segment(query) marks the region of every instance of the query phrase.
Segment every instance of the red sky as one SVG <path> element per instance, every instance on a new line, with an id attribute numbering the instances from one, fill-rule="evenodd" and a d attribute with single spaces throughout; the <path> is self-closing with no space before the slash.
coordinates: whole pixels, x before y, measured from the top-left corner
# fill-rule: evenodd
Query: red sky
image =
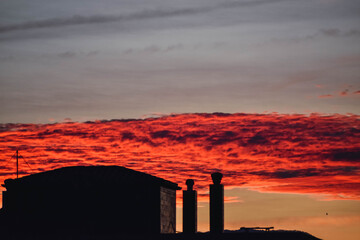
<path id="1" fill-rule="evenodd" d="M 34 124 L 2 124 L 0 135 L 0 182 L 7 178 L 15 178 L 15 159 L 11 158 L 17 148 L 28 164 L 20 158 L 20 175 L 28 174 L 73 165 L 120 165 L 144 172 L 173 181 L 184 187 L 186 178 L 195 178 L 195 185 L 199 192 L 201 201 L 207 201 L 206 191 L 210 180 L 210 172 L 221 171 L 225 176 L 223 182 L 227 188 L 244 187 L 262 192 L 274 192 L 315 194 L 327 199 L 360 199 L 359 161 L 360 155 L 360 123 L 358 115 L 335 115 L 325 116 L 314 114 L 309 116 L 301 115 L 261 114 L 231 114 L 215 113 L 213 114 L 183 114 L 140 120 L 114 120 L 78 123 Z M 229 202 L 237 199 L 229 197 Z"/>

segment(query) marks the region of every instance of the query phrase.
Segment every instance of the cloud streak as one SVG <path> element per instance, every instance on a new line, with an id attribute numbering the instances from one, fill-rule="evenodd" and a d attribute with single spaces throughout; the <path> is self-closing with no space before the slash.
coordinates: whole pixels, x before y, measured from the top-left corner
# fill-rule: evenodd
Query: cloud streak
<path id="1" fill-rule="evenodd" d="M 350 88 L 352 86 L 349 86 L 349 88 L 343 90 L 337 93 L 331 94 L 324 94 L 317 97 L 320 98 L 327 98 L 344 97 L 357 97 L 357 93 L 358 95 L 360 92 L 360 91 L 351 91 Z"/>
<path id="2" fill-rule="evenodd" d="M 54 28 L 78 25 L 91 24 L 97 24 L 117 22 L 125 22 L 139 20 L 147 20 L 161 18 L 166 18 L 180 16 L 187 16 L 206 13 L 221 9 L 244 7 L 254 7 L 259 5 L 268 4 L 284 1 L 285 0 L 259 0 L 257 1 L 244 1 L 226 2 L 211 6 L 192 8 L 173 9 L 165 10 L 146 10 L 126 15 L 102 15 L 84 16 L 76 15 L 69 18 L 57 18 L 34 21 L 30 21 L 16 24 L 0 25 L 0 33 L 5 33 L 15 31 L 20 31 L 47 28 Z"/>

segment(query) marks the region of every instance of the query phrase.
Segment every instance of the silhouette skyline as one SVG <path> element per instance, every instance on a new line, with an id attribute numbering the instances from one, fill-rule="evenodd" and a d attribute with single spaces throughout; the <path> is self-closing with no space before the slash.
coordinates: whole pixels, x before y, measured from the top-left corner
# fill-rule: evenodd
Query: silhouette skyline
<path id="1" fill-rule="evenodd" d="M 3 195 L 3 207 L 0 211 L 0 230 L 4 239 L 41 239 L 45 237 L 55 237 L 66 238 L 72 236 L 76 236 L 81 239 L 92 236 L 92 239 L 101 239 L 105 236 L 113 238 L 150 239 L 154 237 L 165 239 L 245 239 L 288 239 L 317 240 L 309 234 L 297 231 L 269 231 L 275 227 L 240 228 L 239 231 L 224 231 L 224 190 L 221 180 L 223 176 L 219 171 L 211 174 L 213 182 L 210 186 L 210 232 L 206 234 L 198 233 L 196 229 L 197 223 L 197 206 L 196 193 L 193 189 L 194 182 L 191 178 L 186 181 L 188 189 L 183 192 L 184 199 L 183 234 L 176 234 L 176 210 L 176 191 L 181 189 L 178 185 L 169 181 L 123 167 L 115 166 L 79 166 L 75 167 L 67 167 L 39 173 L 18 178 L 5 180 Z"/>

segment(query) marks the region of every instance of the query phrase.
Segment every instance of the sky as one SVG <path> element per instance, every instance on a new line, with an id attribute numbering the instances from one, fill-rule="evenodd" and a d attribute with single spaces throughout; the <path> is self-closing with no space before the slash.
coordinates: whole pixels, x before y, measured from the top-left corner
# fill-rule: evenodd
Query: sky
<path id="1" fill-rule="evenodd" d="M 35 123 L 60 122 L 67 118 L 77 121 L 120 118 L 140 118 L 145 115 L 157 113 L 161 114 L 198 112 L 259 113 L 268 112 L 291 113 L 359 113 L 359 71 L 360 53 L 359 2 L 355 0 L 306 0 L 302 1 L 288 0 L 180 0 L 124 0 L 120 1 L 68 0 L 61 1 L 35 0 L 31 1 L 3 0 L 0 4 L 0 97 L 1 111 L 0 122 Z"/>
<path id="2" fill-rule="evenodd" d="M 360 235 L 359 169 L 360 31 L 360 2 L 355 0 L 147 0 L 70 0 L 57 1 L 41 0 L 1 0 L 0 5 L 0 181 L 15 176 L 12 156 L 17 148 L 29 163 L 23 165 L 21 175 L 72 165 L 121 165 L 168 179 L 183 185 L 188 177 L 193 177 L 200 193 L 199 230 L 208 231 L 208 202 L 207 189 L 212 171 L 223 171 L 226 189 L 225 226 L 229 229 L 237 229 L 242 226 L 273 225 L 278 228 L 303 230 L 322 238 L 334 240 L 345 234 L 348 239 L 358 239 Z M 178 230 L 181 230 L 181 192 L 178 198 Z"/>

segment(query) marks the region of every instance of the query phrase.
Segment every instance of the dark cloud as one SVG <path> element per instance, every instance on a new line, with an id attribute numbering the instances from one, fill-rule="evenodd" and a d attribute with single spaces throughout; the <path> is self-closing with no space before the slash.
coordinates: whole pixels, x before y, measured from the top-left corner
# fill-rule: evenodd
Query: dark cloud
<path id="1" fill-rule="evenodd" d="M 76 56 L 77 55 L 76 52 L 71 51 L 67 51 L 67 52 L 60 53 L 56 56 L 63 58 L 71 58 Z"/>
<path id="2" fill-rule="evenodd" d="M 360 30 L 354 29 L 347 30 L 343 30 L 336 28 L 328 28 L 326 29 L 320 29 L 319 32 L 314 35 L 311 36 L 313 37 L 317 37 L 315 36 L 321 35 L 331 37 L 356 37 L 360 36 Z"/>
<path id="3" fill-rule="evenodd" d="M 350 30 L 344 33 L 344 36 L 350 36 L 348 37 L 356 36 L 360 36 L 360 30 L 355 29 L 351 29 L 353 30 Z"/>
<path id="4" fill-rule="evenodd" d="M 199 14 L 203 13 L 207 13 L 218 9 L 222 9 L 242 7 L 249 7 L 279 2 L 283 1 L 285 0 L 260 0 L 256 1 L 250 1 L 242 2 L 244 1 L 225 2 L 218 5 L 194 8 L 189 8 L 166 10 L 146 10 L 139 12 L 131 14 L 125 15 L 104 15 L 82 16 L 77 15 L 69 18 L 56 18 L 36 21 L 32 21 L 16 24 L 0 25 L 0 33 L 4 33 L 14 31 L 29 30 L 33 29 L 50 28 L 63 27 L 68 26 L 90 24 L 96 24 L 116 22 L 122 22 L 138 20 L 145 20 L 159 18 L 164 18 L 178 16 L 183 16 Z"/>
<path id="5" fill-rule="evenodd" d="M 341 35 L 341 33 L 340 29 L 332 28 L 328 28 L 330 29 L 322 29 L 321 28 L 320 33 L 326 36 L 336 37 Z"/>
<path id="6" fill-rule="evenodd" d="M 80 161 L 81 160 L 73 159 L 49 159 L 49 162 L 59 164 L 68 164 L 68 166 L 75 163 L 79 163 Z"/>
<path id="7" fill-rule="evenodd" d="M 141 53 L 147 54 L 151 54 L 161 52 L 167 52 L 184 49 L 184 45 L 182 44 L 173 44 L 175 45 L 170 45 L 166 47 L 161 48 L 161 47 L 154 45 L 149 46 L 141 49 L 136 49 L 130 48 L 123 51 L 123 54 L 129 55 L 132 54 L 143 54 Z"/>
<path id="8" fill-rule="evenodd" d="M 238 140 L 237 135 L 237 133 L 232 131 L 226 131 L 222 132 L 210 135 L 210 137 L 206 138 L 206 141 L 212 146 L 221 145 Z"/>
<path id="9" fill-rule="evenodd" d="M 59 147 L 53 148 L 47 147 L 49 148 L 44 149 L 44 151 L 59 153 L 68 152 L 68 153 L 83 154 L 85 153 L 85 151 L 81 149 L 71 148 L 66 148 L 68 149 L 62 148 L 57 148 Z"/>
<path id="10" fill-rule="evenodd" d="M 355 162 L 359 163 L 360 161 L 360 149 L 356 150 L 348 149 L 345 149 L 341 150 L 336 150 L 331 153 L 324 155 L 333 161 L 336 161 Z"/>
<path id="11" fill-rule="evenodd" d="M 254 145 L 260 144 L 263 145 L 270 143 L 269 142 L 266 137 L 267 134 L 261 133 L 257 133 L 249 139 L 247 143 L 247 144 Z"/>
<path id="12" fill-rule="evenodd" d="M 125 131 L 121 133 L 121 137 L 122 141 L 129 140 L 133 140 L 135 137 L 134 133 L 133 133 L 129 131 Z"/>
<path id="13" fill-rule="evenodd" d="M 10 176 L 14 175 L 14 173 L 10 172 L 0 172 L 0 176 L 5 176 L 3 177 Z M 19 171 L 19 173 L 20 175 L 29 174 L 27 171 Z"/>
<path id="14" fill-rule="evenodd" d="M 295 43 L 297 43 L 305 41 L 318 39 L 324 37 L 336 38 L 347 37 L 359 37 L 360 35 L 360 30 L 356 29 L 342 30 L 344 29 L 334 28 L 327 28 L 323 29 L 320 29 L 313 33 L 301 37 L 297 37 L 288 39 L 282 39 L 276 38 L 271 41 L 282 43 L 290 42 Z M 293 82 L 300 81 L 310 81 L 318 77 L 316 72 L 310 72 L 310 75 L 309 73 L 305 75 L 302 72 L 300 76 L 294 76 L 298 79 L 294 79 Z M 317 86 L 321 88 L 321 85 L 317 85 Z"/>
<path id="15" fill-rule="evenodd" d="M 170 139 L 174 137 L 171 133 L 171 131 L 165 130 L 161 131 L 152 132 L 151 134 L 150 134 L 153 139 L 162 138 L 170 138 Z"/>
<path id="16" fill-rule="evenodd" d="M 94 146 L 92 147 L 91 147 L 94 152 L 105 152 L 106 150 L 106 148 L 102 146 Z"/>
<path id="17" fill-rule="evenodd" d="M 321 175 L 321 171 L 319 169 L 313 168 L 310 168 L 306 169 L 300 169 L 294 170 L 280 169 L 273 172 L 263 171 L 248 172 L 251 174 L 261 176 L 265 176 L 269 178 L 280 179 L 292 178 L 303 177 L 308 177 Z"/>
<path id="18" fill-rule="evenodd" d="M 276 179 L 299 178 L 309 177 L 322 176 L 333 176 L 344 175 L 349 176 L 354 175 L 358 175 L 359 168 L 354 166 L 345 166 L 341 167 L 334 167 L 316 168 L 298 169 L 294 170 L 284 169 L 279 169 L 275 171 L 259 171 L 249 172 L 249 174 L 251 174 L 261 176 L 265 176 L 269 178 Z"/>
<path id="19" fill-rule="evenodd" d="M 60 129 L 48 130 L 47 128 L 47 130 L 37 133 L 36 138 L 44 138 L 51 135 L 57 135 L 55 134 L 66 136 L 74 136 L 82 138 L 94 138 L 98 137 L 93 134 L 88 132 L 74 131 L 66 129 Z"/>

